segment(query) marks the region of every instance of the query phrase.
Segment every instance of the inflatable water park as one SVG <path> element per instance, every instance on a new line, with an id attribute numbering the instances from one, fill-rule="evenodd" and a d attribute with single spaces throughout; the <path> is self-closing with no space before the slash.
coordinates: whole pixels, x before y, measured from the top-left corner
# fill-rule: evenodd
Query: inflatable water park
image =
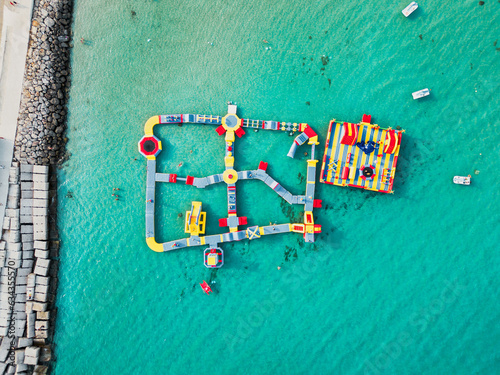
<path id="1" fill-rule="evenodd" d="M 318 135 L 307 123 L 296 123 L 261 120 L 244 119 L 237 117 L 237 105 L 229 103 L 226 116 L 191 114 L 174 114 L 153 116 L 144 125 L 144 135 L 138 143 L 139 152 L 147 159 L 145 227 L 147 244 L 154 252 L 165 252 L 187 247 L 204 246 L 204 265 L 208 268 L 220 268 L 224 263 L 224 252 L 218 245 L 227 242 L 258 239 L 263 236 L 294 232 L 302 235 L 306 243 L 313 243 L 317 233 L 321 233 L 321 226 L 314 223 L 313 210 L 322 206 L 322 201 L 315 197 L 317 163 L 316 148 L 319 144 Z M 326 145 L 319 181 L 323 183 L 355 187 L 383 192 L 391 192 L 402 133 L 370 124 L 371 117 L 364 114 L 362 122 L 354 124 L 331 121 L 326 139 Z M 213 125 L 223 147 L 224 170 L 217 174 L 202 177 L 180 176 L 174 173 L 157 173 L 157 158 L 162 149 L 162 142 L 154 133 L 155 126 L 195 124 Z M 255 170 L 236 171 L 234 167 L 237 139 L 247 135 L 245 128 L 257 129 L 279 132 L 286 132 L 292 135 L 298 134 L 294 139 L 286 156 L 293 159 L 298 148 L 306 143 L 310 148 L 310 157 L 306 162 L 307 172 L 303 194 L 295 196 L 267 173 L 268 163 L 261 161 Z M 158 243 L 155 236 L 155 193 L 157 183 L 184 184 L 199 189 L 215 184 L 225 184 L 227 188 L 227 217 L 219 218 L 219 227 L 227 228 L 225 233 L 207 235 L 205 231 L 207 216 L 202 202 L 192 201 L 190 209 L 186 209 L 184 224 L 185 238 Z M 244 180 L 260 180 L 290 205 L 302 205 L 304 210 L 304 222 L 247 226 L 247 217 L 238 215 L 237 202 L 237 183 Z"/>

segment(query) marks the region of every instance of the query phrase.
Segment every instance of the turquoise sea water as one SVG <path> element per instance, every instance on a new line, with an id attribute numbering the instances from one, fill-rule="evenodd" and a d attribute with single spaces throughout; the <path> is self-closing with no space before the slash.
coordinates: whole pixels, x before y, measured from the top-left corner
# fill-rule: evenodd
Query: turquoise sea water
<path id="1" fill-rule="evenodd" d="M 496 1 L 439 2 L 419 1 L 420 8 L 407 20 L 401 13 L 406 1 L 215 1 L 134 1 L 111 2 L 99 0 L 90 2 L 76 1 L 68 143 L 72 156 L 59 173 L 59 224 L 62 242 L 56 342 L 55 374 L 495 374 L 500 372 L 499 198 L 500 84 L 500 3 Z M 314 212 L 323 229 L 315 244 L 304 244 L 300 235 L 294 233 L 222 245 L 226 256 L 224 268 L 209 271 L 202 265 L 202 246 L 157 255 L 145 244 L 145 159 L 136 151 L 145 121 L 152 115 L 174 113 L 226 114 L 226 101 L 237 101 L 239 117 L 308 123 L 320 133 L 319 159 L 322 155 L 329 119 L 358 122 L 363 113 L 371 113 L 376 124 L 405 128 L 393 196 L 318 184 L 317 194 L 325 207 Z M 199 176 L 222 172 L 223 143 L 211 126 L 187 125 L 155 128 L 163 143 L 159 171 Z M 295 161 L 285 157 L 293 138 L 283 133 L 249 131 L 237 144 L 236 169 L 255 169 L 261 159 L 270 163 L 268 172 L 294 194 L 303 194 L 307 148 L 301 148 Z M 208 215 L 208 233 L 221 233 L 216 220 L 226 216 L 225 186 L 217 185 L 201 190 L 183 185 L 164 184 L 157 192 L 157 238 L 162 241 L 183 237 L 183 219 L 176 216 L 189 209 L 191 200 L 202 200 Z M 248 216 L 250 225 L 300 220 L 300 207 L 290 207 L 260 181 L 238 182 L 238 214 Z M 471 187 L 453 185 L 452 176 L 473 174 Z M 414 102 L 410 93 L 428 86 L 432 96 Z M 206 296 L 197 284 L 215 281 L 213 295 Z M 119 201 L 114 200 L 112 188 L 119 187 Z M 324 66 L 322 55 L 330 57 Z"/>

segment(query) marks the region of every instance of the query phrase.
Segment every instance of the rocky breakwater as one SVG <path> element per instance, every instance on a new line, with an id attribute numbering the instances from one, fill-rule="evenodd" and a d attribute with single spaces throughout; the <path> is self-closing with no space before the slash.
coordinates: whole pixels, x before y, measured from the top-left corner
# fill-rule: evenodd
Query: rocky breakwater
<path id="1" fill-rule="evenodd" d="M 62 163 L 67 156 L 65 150 L 66 139 L 65 135 L 66 119 L 67 112 L 66 107 L 70 83 L 70 45 L 72 6 L 72 0 L 41 0 L 35 2 L 32 21 L 23 88 L 14 152 L 14 159 L 22 163 L 45 165 Z"/>

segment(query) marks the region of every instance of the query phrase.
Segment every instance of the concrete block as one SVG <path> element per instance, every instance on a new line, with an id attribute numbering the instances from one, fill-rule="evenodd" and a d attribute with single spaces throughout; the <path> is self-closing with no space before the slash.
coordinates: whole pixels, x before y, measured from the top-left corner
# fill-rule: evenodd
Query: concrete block
<path id="1" fill-rule="evenodd" d="M 40 330 L 48 330 L 48 321 L 46 320 L 37 320 L 35 323 L 35 331 Z"/>
<path id="2" fill-rule="evenodd" d="M 35 190 L 33 196 L 34 199 L 48 199 L 49 195 L 49 194 L 48 190 Z"/>
<path id="3" fill-rule="evenodd" d="M 19 174 L 15 175 L 10 175 L 9 178 L 9 184 L 18 184 L 19 182 Z"/>
<path id="4" fill-rule="evenodd" d="M 22 249 L 23 251 L 27 251 L 34 250 L 34 243 L 32 242 L 26 242 L 22 244 Z"/>
<path id="5" fill-rule="evenodd" d="M 21 200 L 24 199 L 32 199 L 33 197 L 33 190 L 22 190 L 21 193 Z"/>
<path id="6" fill-rule="evenodd" d="M 26 319 L 18 319 L 16 313 L 15 328 L 15 336 L 17 337 L 23 337 L 26 329 Z"/>
<path id="7" fill-rule="evenodd" d="M 47 240 L 48 238 L 48 231 L 46 227 L 35 226 L 34 239 L 37 240 Z"/>
<path id="8" fill-rule="evenodd" d="M 47 182 L 38 182 L 38 181 L 33 183 L 33 190 L 48 191 L 49 189 L 49 183 Z"/>
<path id="9" fill-rule="evenodd" d="M 40 349 L 39 347 L 31 346 L 25 348 L 25 354 L 24 363 L 28 365 L 37 365 L 39 357 Z"/>
<path id="10" fill-rule="evenodd" d="M 0 362 L 5 362 L 6 359 L 8 355 L 8 353 L 10 349 L 11 343 L 11 339 L 8 337 L 3 337 L 2 342 L 0 346 Z"/>
<path id="11" fill-rule="evenodd" d="M 14 197 L 19 198 L 20 196 L 21 189 L 19 184 L 13 184 L 9 185 L 8 195 Z"/>
<path id="12" fill-rule="evenodd" d="M 32 181 L 33 179 L 33 174 L 31 173 L 25 173 L 21 172 L 20 176 L 20 180 L 21 182 L 26 181 Z"/>
<path id="13" fill-rule="evenodd" d="M 15 375 L 28 375 L 28 365 L 24 364 L 19 364 L 16 366 L 16 370 Z"/>
<path id="14" fill-rule="evenodd" d="M 32 170 L 34 174 L 48 174 L 49 172 L 49 166 L 45 165 L 34 165 Z"/>
<path id="15" fill-rule="evenodd" d="M 35 287 L 35 293 L 49 294 L 48 293 L 49 289 L 49 285 L 43 285 L 37 284 Z"/>
<path id="16" fill-rule="evenodd" d="M 33 346 L 29 346 L 25 348 L 25 356 L 29 357 L 33 357 L 37 358 L 39 357 L 40 349 L 39 347 Z"/>
<path id="17" fill-rule="evenodd" d="M 5 248 L 6 242 L 2 241 L 0 241 L 0 250 L 4 250 Z"/>
<path id="18" fill-rule="evenodd" d="M 33 339 L 31 339 L 24 337 L 20 337 L 18 340 L 17 347 L 22 348 L 29 346 L 31 346 L 33 343 Z"/>
<path id="19" fill-rule="evenodd" d="M 26 302 L 26 294 L 21 294 L 17 293 L 15 298 L 15 302 L 17 302 L 25 304 Z"/>
<path id="20" fill-rule="evenodd" d="M 31 268 L 27 268 L 23 267 L 23 268 L 18 269 L 17 274 L 17 276 L 27 277 L 31 272 L 32 274 Z"/>
<path id="21" fill-rule="evenodd" d="M 25 198 L 27 199 L 21 198 L 21 202 L 20 203 L 21 207 L 33 207 L 33 203 L 34 199 Z"/>
<path id="22" fill-rule="evenodd" d="M 30 215 L 22 215 L 21 217 L 20 215 L 20 220 L 21 224 L 32 224 L 33 222 L 33 217 Z"/>
<path id="23" fill-rule="evenodd" d="M 50 277 L 36 276 L 36 285 L 49 285 L 50 281 Z"/>
<path id="24" fill-rule="evenodd" d="M 48 207 L 41 207 L 43 208 L 37 207 L 33 207 L 33 208 L 32 212 L 33 216 L 48 216 Z"/>
<path id="25" fill-rule="evenodd" d="M 33 260 L 34 258 L 34 250 L 25 250 L 22 252 L 23 260 Z"/>
<path id="26" fill-rule="evenodd" d="M 22 250 L 22 246 L 20 242 L 7 242 L 6 244 L 6 248 L 7 250 L 16 251 L 20 251 Z"/>
<path id="27" fill-rule="evenodd" d="M 47 303 L 33 302 L 33 311 L 46 311 L 47 309 Z"/>
<path id="28" fill-rule="evenodd" d="M 25 304 L 19 302 L 14 304 L 14 311 L 19 312 L 24 312 L 25 310 Z M 18 287 L 24 289 L 25 290 L 20 293 L 26 293 L 26 288 L 25 286 L 23 287 Z M 16 293 L 17 291 L 17 289 L 19 288 L 16 288 Z"/>
<path id="29" fill-rule="evenodd" d="M 37 259 L 36 263 L 36 267 L 37 266 L 45 268 L 49 268 L 50 264 L 50 260 L 48 259 Z M 45 276 L 47 275 L 42 275 Z"/>
<path id="30" fill-rule="evenodd" d="M 5 230 L 9 230 L 10 228 L 11 218 L 9 217 L 4 217 L 2 229 Z"/>
<path id="31" fill-rule="evenodd" d="M 20 230 L 21 234 L 32 234 L 33 232 L 33 226 L 31 225 L 21 225 Z"/>
<path id="32" fill-rule="evenodd" d="M 44 227 L 48 226 L 47 225 L 48 220 L 46 216 L 37 216 L 33 218 L 33 231 L 35 232 L 37 226 Z"/>
<path id="33" fill-rule="evenodd" d="M 16 215 L 16 211 L 18 211 L 17 209 L 7 208 L 5 210 L 5 216 L 8 217 L 15 217 Z"/>
<path id="34" fill-rule="evenodd" d="M 26 276 L 17 274 L 16 281 L 16 286 L 18 286 L 22 285 L 26 286 L 27 278 Z"/>
<path id="35" fill-rule="evenodd" d="M 20 251 L 11 250 L 7 250 L 6 253 L 6 258 L 10 260 L 21 260 L 22 258 L 22 252 Z"/>
<path id="36" fill-rule="evenodd" d="M 20 230 L 20 219 L 18 218 L 11 218 L 10 221 L 10 229 L 13 230 Z"/>
<path id="37" fill-rule="evenodd" d="M 21 216 L 25 216 L 32 215 L 33 213 L 33 207 L 21 206 L 20 210 L 20 214 Z"/>
<path id="38" fill-rule="evenodd" d="M 33 165 L 31 164 L 20 164 L 20 172 L 23 173 L 33 173 Z"/>
<path id="39" fill-rule="evenodd" d="M 20 171 L 18 166 L 14 166 L 14 165 L 10 167 L 9 171 L 9 175 L 10 177 L 18 175 L 16 176 L 18 176 Z"/>
<path id="40" fill-rule="evenodd" d="M 35 199 L 34 197 L 33 202 L 33 207 L 48 207 L 48 200 L 46 199 Z"/>
<path id="41" fill-rule="evenodd" d="M 26 233 L 21 235 L 21 240 L 24 244 L 25 243 L 33 242 L 33 237 L 34 235 L 30 233 Z"/>
<path id="42" fill-rule="evenodd" d="M 34 296 L 34 300 L 38 302 L 42 302 L 44 303 L 48 301 L 48 295 L 43 293 L 39 293 L 35 292 Z"/>
<path id="43" fill-rule="evenodd" d="M 35 288 L 37 281 L 38 278 L 36 274 L 32 273 L 30 273 L 27 277 L 27 287 L 30 287 Z"/>
<path id="44" fill-rule="evenodd" d="M 22 264 L 22 268 L 27 268 L 31 270 L 33 269 L 34 264 L 34 260 L 32 259 L 24 259 L 23 257 Z"/>
<path id="45" fill-rule="evenodd" d="M 8 196 L 7 203 L 7 208 L 10 208 L 15 209 L 19 208 L 19 198 L 17 197 Z"/>
<path id="46" fill-rule="evenodd" d="M 26 337 L 29 338 L 34 338 L 35 336 L 35 325 L 36 317 L 35 313 L 31 312 L 30 312 L 28 313 L 27 314 L 27 332 Z"/>
<path id="47" fill-rule="evenodd" d="M 26 295 L 26 285 L 20 285 L 16 287 L 16 293 L 25 293 Z M 24 311 L 24 306 L 22 306 L 21 310 L 17 310 L 20 311 Z"/>
<path id="48" fill-rule="evenodd" d="M 48 242 L 46 241 L 35 241 L 34 243 L 34 247 L 37 249 L 41 249 L 45 250 L 48 249 Z"/>
<path id="49" fill-rule="evenodd" d="M 50 318 L 50 311 L 40 311 L 36 313 L 36 319 L 39 320 L 49 320 Z"/>
<path id="50" fill-rule="evenodd" d="M 24 364 L 25 350 L 25 349 L 14 350 L 14 363 L 17 364 Z"/>
<path id="51" fill-rule="evenodd" d="M 35 266 L 35 268 L 33 272 L 38 275 L 43 276 L 47 276 L 48 272 L 49 274 L 49 270 L 48 268 L 44 268 L 39 266 Z M 38 259 L 40 259 L 39 257 Z"/>
<path id="52" fill-rule="evenodd" d="M 21 242 L 21 234 L 19 231 L 11 230 L 9 232 L 9 241 L 7 242 L 17 243 Z"/>
<path id="53" fill-rule="evenodd" d="M 48 337 L 48 331 L 46 330 L 35 330 L 35 338 L 40 338 L 47 339 Z"/>
<path id="54" fill-rule="evenodd" d="M 26 310 L 25 311 L 28 316 L 29 317 L 29 314 L 32 313 L 33 313 L 33 302 L 29 301 L 27 301 L 25 306 Z M 29 318 L 28 319 L 28 324 L 29 322 Z"/>
<path id="55" fill-rule="evenodd" d="M 36 249 L 35 252 L 35 257 L 37 258 L 41 258 L 45 259 L 49 258 L 49 251 L 47 250 Z"/>
<path id="56" fill-rule="evenodd" d="M 33 174 L 32 177 L 33 182 L 36 183 L 43 183 L 48 182 L 48 174 Z"/>
<path id="57" fill-rule="evenodd" d="M 32 191 L 34 186 L 33 182 L 29 181 L 22 181 L 20 185 L 20 186 L 21 191 Z"/>

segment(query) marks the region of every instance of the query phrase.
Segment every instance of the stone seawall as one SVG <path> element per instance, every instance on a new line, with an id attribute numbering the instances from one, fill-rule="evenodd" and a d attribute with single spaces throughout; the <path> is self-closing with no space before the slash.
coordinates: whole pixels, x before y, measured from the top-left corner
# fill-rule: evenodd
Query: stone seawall
<path id="1" fill-rule="evenodd" d="M 57 189 L 56 166 L 64 162 L 68 156 L 65 150 L 66 139 L 65 134 L 67 114 L 66 106 L 70 84 L 70 64 L 72 0 L 34 0 L 32 19 L 14 151 L 14 161 L 10 171 L 8 201 L 2 226 L 2 235 L 0 241 L 0 374 L 47 374 L 50 368 L 50 362 L 53 358 L 52 343 L 55 324 L 55 301 L 57 282 L 59 239 L 56 224 L 57 202 Z"/>
<path id="2" fill-rule="evenodd" d="M 68 97 L 70 82 L 70 55 L 72 4 L 72 0 L 38 0 L 34 5 L 21 102 L 14 152 L 14 160 L 23 163 L 45 165 L 62 163 L 66 157 L 65 146 L 66 141 L 65 134 L 67 112 L 66 103 Z"/>
<path id="3" fill-rule="evenodd" d="M 55 191 L 57 187 L 55 175 L 48 166 L 31 165 L 14 163 L 10 170 L 8 203 L 2 229 L 2 236 L 0 242 L 0 334 L 1 338 L 0 351 L 0 374 L 47 374 L 52 356 L 51 345 L 54 331 L 55 307 L 55 298 L 57 286 L 58 256 L 59 244 L 55 218 L 57 206 Z"/>

